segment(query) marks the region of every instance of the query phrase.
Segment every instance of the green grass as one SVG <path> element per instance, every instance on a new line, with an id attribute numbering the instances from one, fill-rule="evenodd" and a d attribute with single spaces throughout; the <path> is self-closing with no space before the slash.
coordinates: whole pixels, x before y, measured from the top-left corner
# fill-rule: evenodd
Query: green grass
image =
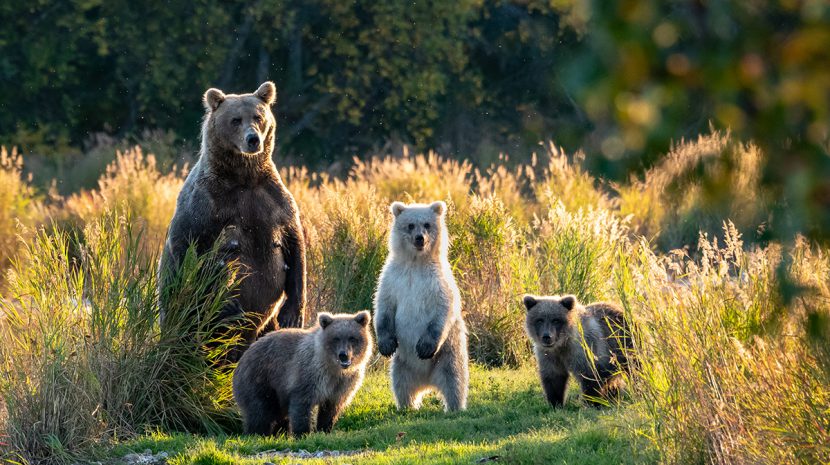
<path id="1" fill-rule="evenodd" d="M 545 402 L 535 370 L 530 366 L 516 370 L 472 368 L 468 411 L 445 414 L 437 397 L 429 396 L 420 411 L 396 412 L 385 367 L 382 362 L 371 370 L 354 402 L 346 411 L 331 434 L 315 433 L 303 438 L 234 436 L 205 436 L 157 433 L 146 435 L 105 452 L 106 458 L 116 460 L 131 452 L 140 452 L 150 448 L 154 453 L 167 451 L 170 465 L 199 464 L 260 464 L 264 462 L 321 464 L 350 463 L 373 464 L 416 463 L 436 464 L 455 463 L 474 463 L 481 458 L 499 456 L 499 463 L 524 464 L 555 464 L 588 463 L 597 464 L 654 463 L 656 459 L 645 439 L 637 434 L 636 427 L 640 420 L 633 406 L 623 406 L 599 410 L 581 405 L 578 388 L 571 386 L 565 409 L 554 409 Z M 284 449 L 316 451 L 328 450 L 361 451 L 360 455 L 320 459 L 274 458 L 254 457 L 258 452 Z"/>

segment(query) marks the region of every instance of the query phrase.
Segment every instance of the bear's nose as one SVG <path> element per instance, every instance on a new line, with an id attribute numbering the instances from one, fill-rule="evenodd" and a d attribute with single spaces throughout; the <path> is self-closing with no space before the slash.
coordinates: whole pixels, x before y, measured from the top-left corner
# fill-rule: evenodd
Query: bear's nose
<path id="1" fill-rule="evenodd" d="M 345 351 L 341 351 L 338 355 L 338 357 L 341 362 L 344 362 L 348 361 L 348 356 L 346 352 Z"/>
<path id="2" fill-rule="evenodd" d="M 249 134 L 246 138 L 246 142 L 249 148 L 258 148 L 260 140 L 257 134 Z"/>
<path id="3" fill-rule="evenodd" d="M 546 334 L 543 334 L 542 338 L 541 338 L 543 343 L 548 344 L 551 342 L 551 337 L 548 333 L 544 333 Z"/>
<path id="4" fill-rule="evenodd" d="M 415 236 L 415 245 L 420 247 L 424 245 L 424 236 L 420 234 L 419 234 Z"/>

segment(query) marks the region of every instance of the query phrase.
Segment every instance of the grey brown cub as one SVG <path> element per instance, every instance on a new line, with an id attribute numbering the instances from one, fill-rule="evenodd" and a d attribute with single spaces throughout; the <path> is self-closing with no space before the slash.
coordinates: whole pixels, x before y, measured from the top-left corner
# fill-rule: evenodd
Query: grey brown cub
<path id="1" fill-rule="evenodd" d="M 526 331 L 533 342 L 543 389 L 548 402 L 554 406 L 563 406 L 569 375 L 573 375 L 580 384 L 585 399 L 595 406 L 618 396 L 622 383 L 621 371 L 627 369 L 632 346 L 631 336 L 622 310 L 614 304 L 599 302 L 582 306 L 573 295 L 559 296 L 541 296 L 525 295 L 523 301 L 526 308 Z"/>
<path id="2" fill-rule="evenodd" d="M 234 373 L 233 382 L 234 397 L 242 413 L 245 433 L 267 435 L 285 432 L 298 436 L 311 431 L 313 409 L 317 407 L 316 429 L 329 433 L 342 412 L 349 404 L 362 383 L 372 344 L 371 332 L 369 328 L 370 315 L 366 310 L 355 314 L 318 313 L 318 325 L 309 329 L 285 329 L 272 332 L 258 340 L 243 354 Z"/>

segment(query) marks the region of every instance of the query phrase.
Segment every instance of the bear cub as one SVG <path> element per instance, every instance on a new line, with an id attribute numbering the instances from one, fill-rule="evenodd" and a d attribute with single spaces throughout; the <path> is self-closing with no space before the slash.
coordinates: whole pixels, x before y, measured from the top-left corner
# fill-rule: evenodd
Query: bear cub
<path id="1" fill-rule="evenodd" d="M 362 383 L 372 344 L 371 333 L 369 329 L 370 315 L 366 310 L 355 314 L 333 314 L 322 312 L 318 314 L 318 325 L 309 329 L 285 329 L 272 332 L 258 340 L 242 356 L 233 375 L 233 395 L 242 413 L 245 434 L 274 435 L 285 431 L 298 437 L 311 431 L 312 411 L 317 407 L 316 426 L 317 431 L 330 432 L 342 412 L 350 403 Z"/>
<path id="2" fill-rule="evenodd" d="M 446 411 L 465 410 L 469 378 L 468 369 L 467 330 L 461 314 L 461 298 L 447 257 L 449 242 L 445 220 L 446 204 L 439 201 L 429 205 L 394 202 L 391 206 L 393 218 L 389 240 L 389 255 L 380 276 L 374 303 L 376 332 L 380 354 L 392 357 L 390 374 L 397 408 L 419 408 L 423 395 L 430 389 L 435 389 L 442 395 Z"/>
<path id="3" fill-rule="evenodd" d="M 622 310 L 617 305 L 601 302 L 582 306 L 573 295 L 560 296 L 541 296 L 525 295 L 522 300 L 526 308 L 526 330 L 534 345 L 542 386 L 548 402 L 554 406 L 563 406 L 569 373 L 576 377 L 586 400 L 593 405 L 598 406 L 617 397 L 623 381 L 621 371 L 628 368 L 628 356 L 633 348 L 629 330 Z"/>

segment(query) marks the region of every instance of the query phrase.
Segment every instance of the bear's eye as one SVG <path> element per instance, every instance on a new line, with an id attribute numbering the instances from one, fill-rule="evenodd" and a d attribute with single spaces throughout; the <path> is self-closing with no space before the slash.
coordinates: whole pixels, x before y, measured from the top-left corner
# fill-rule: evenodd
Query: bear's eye
<path id="1" fill-rule="evenodd" d="M 353 345 L 357 343 L 357 339 L 353 337 L 350 337 L 348 341 L 349 343 Z"/>
<path id="2" fill-rule="evenodd" d="M 237 118 L 233 118 L 231 121 L 232 126 L 239 126 L 241 123 L 242 119 L 238 117 Z"/>
<path id="3" fill-rule="evenodd" d="M 544 319 L 540 318 L 536 320 L 536 324 L 539 325 L 543 324 L 544 323 Z"/>
<path id="4" fill-rule="evenodd" d="M 332 342 L 336 345 L 339 344 L 340 340 L 339 338 L 334 338 Z"/>
<path id="5" fill-rule="evenodd" d="M 413 224 L 409 224 L 408 226 L 408 230 L 411 231 L 414 229 L 415 225 Z"/>
<path id="6" fill-rule="evenodd" d="M 424 226 L 425 229 L 428 230 L 430 229 L 430 223 L 425 223 Z"/>
<path id="7" fill-rule="evenodd" d="M 253 119 L 256 124 L 260 124 L 264 121 L 263 120 L 262 116 L 258 115 L 255 115 Z"/>

